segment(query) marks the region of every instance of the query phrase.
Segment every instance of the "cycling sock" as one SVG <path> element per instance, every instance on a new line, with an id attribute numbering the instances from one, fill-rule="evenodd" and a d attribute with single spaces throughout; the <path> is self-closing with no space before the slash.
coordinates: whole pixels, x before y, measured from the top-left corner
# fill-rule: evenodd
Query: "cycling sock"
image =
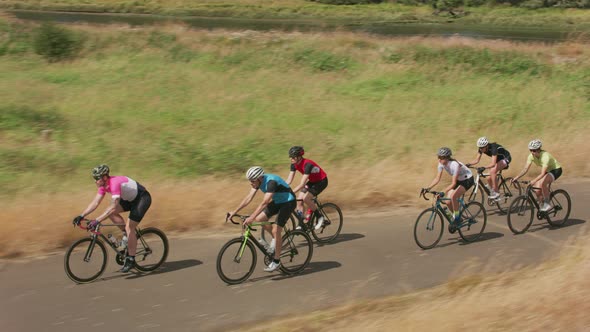
<path id="1" fill-rule="evenodd" d="M 279 259 L 273 259 L 273 262 L 277 264 L 281 262 L 280 261 Z"/>

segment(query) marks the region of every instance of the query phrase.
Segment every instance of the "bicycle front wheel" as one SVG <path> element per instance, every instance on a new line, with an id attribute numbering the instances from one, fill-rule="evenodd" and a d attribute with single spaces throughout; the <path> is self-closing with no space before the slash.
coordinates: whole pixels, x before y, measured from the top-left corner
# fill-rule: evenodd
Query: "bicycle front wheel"
<path id="1" fill-rule="evenodd" d="M 484 200 L 484 192 L 480 185 L 474 185 L 463 194 L 463 198 L 464 202 L 468 202 L 475 201 L 480 203 L 483 204 Z"/>
<path id="2" fill-rule="evenodd" d="M 438 211 L 433 208 L 430 208 L 423 211 L 417 218 L 414 229 L 414 237 L 418 246 L 423 249 L 430 249 L 437 245 L 442 237 L 444 226 L 443 218 L 439 211 Z"/>
<path id="3" fill-rule="evenodd" d="M 156 228 L 147 228 L 137 232 L 138 237 L 137 240 L 137 246 L 135 260 L 135 266 L 139 271 L 146 272 L 155 270 L 163 264 L 167 257 L 169 249 L 168 239 L 162 231 Z"/>
<path id="4" fill-rule="evenodd" d="M 518 182 L 511 183 L 512 178 L 511 177 L 503 179 L 505 180 L 499 184 L 499 189 L 500 197 L 496 200 L 496 204 L 499 211 L 504 214 L 508 213 L 508 209 L 511 205 L 514 200 L 522 194 L 522 190 Z"/>
<path id="5" fill-rule="evenodd" d="M 533 222 L 534 211 L 534 207 L 532 203 L 528 197 L 523 195 L 518 197 L 513 201 L 508 210 L 508 214 L 507 219 L 510 230 L 515 234 L 521 234 L 527 231 Z"/>
<path id="6" fill-rule="evenodd" d="M 561 226 L 565 224 L 569 218 L 570 213 L 571 209 L 571 200 L 569 194 L 565 190 L 559 189 L 552 192 L 550 197 L 552 207 L 547 213 L 547 219 L 548 223 L 552 226 L 557 227 Z"/>
<path id="7" fill-rule="evenodd" d="M 487 213 L 482 203 L 476 202 L 469 202 L 461 212 L 461 223 L 458 229 L 460 235 L 463 240 L 467 242 L 471 242 L 475 241 L 479 239 L 485 229 L 487 221 Z"/>
<path id="8" fill-rule="evenodd" d="M 225 282 L 229 284 L 238 284 L 243 282 L 248 279 L 253 272 L 257 261 L 257 257 L 254 246 L 249 239 L 245 241 L 243 237 L 233 239 L 226 243 L 219 252 L 217 259 L 217 272 L 220 278 Z"/>
<path id="9" fill-rule="evenodd" d="M 287 274 L 293 274 L 301 272 L 309 263 L 313 254 L 313 247 L 311 239 L 306 232 L 300 230 L 296 230 L 287 233 L 282 239 L 282 247 L 280 257 L 281 265 L 280 270 Z"/>
<path id="10" fill-rule="evenodd" d="M 66 252 L 64 260 L 64 266 L 66 274 L 71 280 L 77 283 L 86 283 L 91 282 L 98 278 L 106 269 L 107 257 L 106 247 L 99 239 L 83 238 L 71 245 Z"/>
<path id="11" fill-rule="evenodd" d="M 311 229 L 313 238 L 320 243 L 328 243 L 333 241 L 337 238 L 341 231 L 343 224 L 343 215 L 340 208 L 336 204 L 332 203 L 326 203 L 321 206 L 320 213 L 324 217 L 324 221 L 321 226 L 317 230 L 315 226 Z"/>

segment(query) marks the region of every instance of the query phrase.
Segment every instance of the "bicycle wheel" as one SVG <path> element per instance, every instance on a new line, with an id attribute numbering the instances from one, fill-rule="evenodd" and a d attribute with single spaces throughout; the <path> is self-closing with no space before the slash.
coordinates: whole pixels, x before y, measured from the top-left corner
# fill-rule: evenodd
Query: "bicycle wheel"
<path id="1" fill-rule="evenodd" d="M 316 230 L 315 227 L 311 227 L 311 232 L 314 239 L 320 243 L 328 243 L 333 241 L 337 238 L 341 231 L 343 224 L 343 215 L 340 208 L 336 204 L 332 203 L 324 203 L 320 209 L 321 213 L 324 218 L 324 222 L 320 228 Z M 317 217 L 316 220 L 317 223 Z"/>
<path id="2" fill-rule="evenodd" d="M 217 272 L 220 278 L 225 282 L 229 284 L 238 284 L 243 282 L 248 279 L 253 272 L 257 261 L 257 257 L 254 244 L 252 244 L 250 240 L 247 239 L 244 246 L 244 237 L 239 238 L 235 238 L 226 243 L 219 252 L 217 259 Z"/>
<path id="3" fill-rule="evenodd" d="M 139 271 L 146 272 L 155 270 L 163 264 L 167 257 L 169 249 L 168 239 L 164 233 L 159 229 L 150 227 L 137 232 L 138 233 L 136 254 L 135 259 L 135 266 Z"/>
<path id="4" fill-rule="evenodd" d="M 550 196 L 552 208 L 547 212 L 547 220 L 550 225 L 557 227 L 561 226 L 565 224 L 569 218 L 570 213 L 571 209 L 571 200 L 569 194 L 565 190 L 559 189 L 552 192 Z"/>
<path id="5" fill-rule="evenodd" d="M 468 202 L 475 201 L 480 203 L 483 204 L 484 200 L 484 192 L 480 185 L 473 185 L 470 189 L 465 192 L 462 197 L 464 201 L 464 202 Z"/>
<path id="6" fill-rule="evenodd" d="M 414 237 L 418 246 L 423 249 L 431 249 L 439 242 L 442 237 L 444 226 L 443 218 L 439 211 L 438 211 L 433 208 L 430 208 L 423 211 L 417 218 L 414 229 Z"/>
<path id="7" fill-rule="evenodd" d="M 293 274 L 301 272 L 309 263 L 313 254 L 313 249 L 312 240 L 306 232 L 299 230 L 288 232 L 282 239 L 282 246 L 280 258 L 281 264 L 280 270 L 287 274 Z"/>
<path id="8" fill-rule="evenodd" d="M 458 229 L 460 235 L 463 240 L 467 242 L 472 242 L 477 240 L 481 235 L 485 229 L 487 221 L 487 213 L 482 203 L 476 202 L 469 202 L 461 212 L 461 224 Z"/>
<path id="9" fill-rule="evenodd" d="M 96 279 L 103 273 L 106 268 L 107 260 L 107 254 L 105 245 L 98 239 L 84 238 L 77 241 L 70 246 L 66 252 L 64 260 L 64 266 L 66 274 L 71 280 L 77 283 L 86 283 L 94 281 Z"/>
<path id="10" fill-rule="evenodd" d="M 515 234 L 521 234 L 527 231 L 533 222 L 534 212 L 534 206 L 528 197 L 523 195 L 516 198 L 511 204 L 508 210 L 508 215 L 507 217 L 509 229 Z"/>
<path id="11" fill-rule="evenodd" d="M 496 200 L 496 204 L 499 211 L 504 214 L 508 212 L 508 209 L 511 205 L 514 200 L 522 194 L 522 190 L 518 182 L 511 183 L 512 178 L 510 177 L 504 179 L 499 185 L 499 189 L 500 197 Z"/>

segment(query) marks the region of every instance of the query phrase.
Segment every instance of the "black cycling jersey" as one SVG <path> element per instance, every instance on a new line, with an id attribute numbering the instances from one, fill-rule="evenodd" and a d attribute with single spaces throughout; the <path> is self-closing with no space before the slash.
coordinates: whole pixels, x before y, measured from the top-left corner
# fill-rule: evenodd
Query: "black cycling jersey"
<path id="1" fill-rule="evenodd" d="M 510 152 L 500 145 L 496 143 L 490 143 L 489 142 L 488 147 L 484 153 L 488 156 L 492 157 L 493 155 L 497 156 L 497 161 L 504 160 L 502 159 L 507 159 L 509 162 L 511 159 Z M 478 149 L 478 153 L 482 154 L 482 151 Z"/>

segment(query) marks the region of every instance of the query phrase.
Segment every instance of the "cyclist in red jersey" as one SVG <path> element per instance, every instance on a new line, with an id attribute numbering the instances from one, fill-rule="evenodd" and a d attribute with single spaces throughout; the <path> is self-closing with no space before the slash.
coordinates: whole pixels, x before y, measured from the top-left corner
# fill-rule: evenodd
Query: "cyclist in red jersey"
<path id="1" fill-rule="evenodd" d="M 303 202 L 309 208 L 304 220 L 305 224 L 311 219 L 311 214 L 317 210 L 317 207 L 313 200 L 318 195 L 328 186 L 328 179 L 326 174 L 320 166 L 312 160 L 303 158 L 304 152 L 304 148 L 300 146 L 294 146 L 289 149 L 289 155 L 291 163 L 291 167 L 289 175 L 286 181 L 288 185 L 293 181 L 296 170 L 303 174 L 300 184 L 296 186 L 293 190 L 296 194 L 299 190 L 298 198 L 297 213 L 301 218 L 303 215 Z M 319 215 L 316 226 L 316 230 L 322 227 L 324 220 L 323 216 Z M 298 228 L 306 226 L 304 225 L 299 225 Z"/>

